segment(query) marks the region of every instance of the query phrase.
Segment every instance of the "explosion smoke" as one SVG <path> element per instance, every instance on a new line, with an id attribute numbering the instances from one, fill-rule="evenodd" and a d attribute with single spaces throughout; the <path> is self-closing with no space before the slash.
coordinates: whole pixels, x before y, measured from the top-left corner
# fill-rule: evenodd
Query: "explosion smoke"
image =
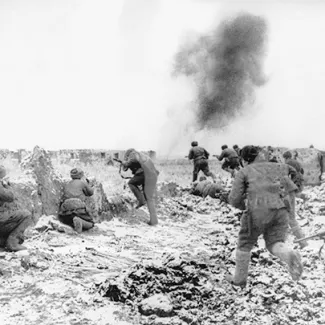
<path id="1" fill-rule="evenodd" d="M 226 126 L 230 120 L 242 113 L 246 107 L 254 102 L 255 96 L 255 88 L 263 85 L 267 82 L 263 72 L 263 61 L 265 53 L 265 47 L 267 32 L 267 24 L 263 18 L 249 14 L 243 13 L 232 19 L 223 21 L 211 35 L 203 35 L 193 43 L 184 45 L 176 55 L 173 76 L 183 75 L 194 78 L 198 90 L 197 94 L 196 125 L 199 129 L 216 129 Z"/>

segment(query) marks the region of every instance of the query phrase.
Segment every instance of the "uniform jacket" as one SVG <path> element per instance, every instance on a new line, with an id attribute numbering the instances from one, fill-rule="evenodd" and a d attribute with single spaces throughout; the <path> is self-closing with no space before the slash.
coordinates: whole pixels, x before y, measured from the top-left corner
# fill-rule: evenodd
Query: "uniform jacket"
<path id="1" fill-rule="evenodd" d="M 193 147 L 192 147 L 189 152 L 188 159 L 191 160 L 197 161 L 201 159 L 208 159 L 210 154 L 204 148 L 197 146 Z"/>
<path id="2" fill-rule="evenodd" d="M 228 148 L 227 148 L 223 150 L 221 154 L 218 158 L 219 161 L 223 160 L 225 157 L 225 159 L 238 158 L 238 154 L 237 153 L 234 149 Z"/>
<path id="3" fill-rule="evenodd" d="M 84 181 L 80 179 L 74 179 L 70 181 L 64 186 L 63 201 L 67 199 L 74 198 L 78 198 L 84 201 L 87 196 L 92 196 L 94 192 L 94 190 Z"/>
<path id="4" fill-rule="evenodd" d="M 253 216 L 259 216 L 268 215 L 269 210 L 279 209 L 287 207 L 285 199 L 289 191 L 294 185 L 291 179 L 295 179 L 297 173 L 295 169 L 286 164 L 267 162 L 256 162 L 246 166 L 237 173 L 235 178 L 229 198 L 230 204 L 237 208 L 244 210 L 246 208 Z M 245 207 L 244 200 L 247 199 L 247 206 Z"/>
<path id="5" fill-rule="evenodd" d="M 132 157 L 131 158 L 124 162 L 123 163 L 123 170 L 126 171 L 129 169 L 131 170 L 133 175 L 137 175 L 143 173 L 143 170 L 140 163 L 136 158 Z"/>

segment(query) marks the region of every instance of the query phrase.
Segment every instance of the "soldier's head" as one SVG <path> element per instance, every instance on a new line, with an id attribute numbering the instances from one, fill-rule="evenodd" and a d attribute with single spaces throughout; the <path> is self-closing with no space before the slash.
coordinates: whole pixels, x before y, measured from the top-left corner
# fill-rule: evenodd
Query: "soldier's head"
<path id="1" fill-rule="evenodd" d="M 127 150 L 126 151 L 124 155 L 124 158 L 125 160 L 129 158 L 127 157 L 129 157 L 131 153 L 137 151 L 133 148 L 131 148 Z"/>
<path id="2" fill-rule="evenodd" d="M 292 157 L 292 153 L 289 151 L 287 151 L 283 153 L 283 158 L 286 159 L 291 159 Z"/>
<path id="3" fill-rule="evenodd" d="M 208 179 L 204 176 L 201 176 L 199 179 L 200 183 L 202 181 L 204 181 Z"/>
<path id="4" fill-rule="evenodd" d="M 250 145 L 243 147 L 241 150 L 241 156 L 244 161 L 249 164 L 253 162 L 255 160 L 259 153 L 258 148 L 255 146 Z"/>
<path id="5" fill-rule="evenodd" d="M 221 149 L 223 150 L 228 148 L 228 146 L 226 145 L 222 145 Z"/>
<path id="6" fill-rule="evenodd" d="M 74 168 L 70 171 L 70 175 L 72 179 L 81 179 L 84 175 L 84 173 L 82 169 L 78 168 Z"/>
<path id="7" fill-rule="evenodd" d="M 236 150 L 239 148 L 237 144 L 235 144 L 234 146 L 233 144 L 233 149 Z"/>
<path id="8" fill-rule="evenodd" d="M 5 167 L 2 165 L 0 165 L 0 179 L 3 179 L 6 175 L 7 173 Z"/>
<path id="9" fill-rule="evenodd" d="M 192 141 L 191 144 L 192 147 L 198 146 L 198 142 L 196 141 Z"/>

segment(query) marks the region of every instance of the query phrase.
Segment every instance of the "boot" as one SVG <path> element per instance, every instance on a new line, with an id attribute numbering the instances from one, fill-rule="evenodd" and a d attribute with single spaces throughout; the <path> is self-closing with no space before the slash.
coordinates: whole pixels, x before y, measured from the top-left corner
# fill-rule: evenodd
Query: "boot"
<path id="1" fill-rule="evenodd" d="M 238 250 L 237 248 L 236 253 L 236 265 L 235 269 L 234 276 L 228 275 L 226 275 L 226 280 L 230 283 L 236 286 L 240 286 L 241 288 L 245 287 L 247 283 L 248 271 L 250 260 L 250 252 Z"/>
<path id="2" fill-rule="evenodd" d="M 143 206 L 144 204 L 145 206 L 145 199 L 143 194 L 138 187 L 132 184 L 129 184 L 129 187 L 137 199 L 138 201 L 138 205 L 137 203 L 136 209 L 137 209 Z"/>
<path id="3" fill-rule="evenodd" d="M 294 281 L 298 281 L 300 278 L 303 271 L 303 267 L 301 262 L 301 258 L 299 253 L 291 249 L 285 244 L 282 242 L 278 242 L 273 245 L 271 250 L 270 251 L 272 254 L 278 257 L 288 265 L 290 275 Z"/>
<path id="4" fill-rule="evenodd" d="M 81 232 L 82 234 L 82 222 L 81 218 L 77 217 L 74 217 L 73 219 L 73 223 L 75 231 L 80 234 Z"/>
<path id="5" fill-rule="evenodd" d="M 10 251 L 17 251 L 24 250 L 28 249 L 20 244 L 23 243 L 24 239 L 24 232 L 26 228 L 32 224 L 32 217 L 27 215 L 27 216 L 9 235 L 6 242 L 6 248 Z"/>

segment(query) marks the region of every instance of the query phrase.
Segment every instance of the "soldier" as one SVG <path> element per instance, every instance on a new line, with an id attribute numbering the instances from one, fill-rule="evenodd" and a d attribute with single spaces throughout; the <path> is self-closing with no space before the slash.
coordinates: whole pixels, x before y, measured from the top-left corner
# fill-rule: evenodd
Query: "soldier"
<path id="1" fill-rule="evenodd" d="M 303 178 L 304 170 L 301 165 L 297 160 L 293 159 L 290 151 L 286 151 L 283 155 L 284 160 L 285 158 L 285 163 L 289 165 L 295 169 L 297 173 L 295 177 L 296 181 L 295 182 L 298 186 L 290 191 L 289 190 L 288 200 L 290 208 L 290 213 L 289 224 L 291 228 L 292 232 L 296 239 L 300 239 L 305 237 L 305 236 L 298 223 L 295 216 L 295 197 L 301 193 L 303 189 Z M 299 244 L 301 248 L 305 247 L 309 244 L 305 241 L 301 241 Z"/>
<path id="2" fill-rule="evenodd" d="M 235 169 L 237 169 L 238 170 L 240 165 L 239 161 L 239 157 L 237 153 L 234 149 L 228 148 L 228 146 L 226 145 L 224 145 L 221 147 L 222 151 L 221 155 L 218 155 L 216 156 L 219 161 L 221 161 L 224 159 L 225 159 L 224 163 L 222 165 L 222 169 L 227 171 L 231 173 L 232 177 L 234 174 Z"/>
<path id="3" fill-rule="evenodd" d="M 205 198 L 209 196 L 213 198 L 219 198 L 218 194 L 224 191 L 222 184 L 220 184 L 214 183 L 208 180 L 205 176 L 201 176 L 198 183 L 197 181 L 193 183 L 193 186 L 189 193 L 198 196 Z"/>
<path id="4" fill-rule="evenodd" d="M 135 166 L 135 168 L 141 168 L 143 172 L 144 181 L 140 184 L 144 186 L 143 187 L 144 197 L 147 203 L 150 216 L 150 220 L 148 224 L 153 226 L 158 224 L 158 222 L 155 204 L 155 198 L 157 194 L 156 187 L 158 177 L 159 173 L 156 169 L 150 157 L 133 149 L 128 149 L 124 156 L 123 168 L 126 170 Z M 144 202 L 139 200 L 140 196 L 139 195 L 140 190 L 138 188 L 139 192 L 136 190 L 133 192 L 139 201 L 138 205 Z M 131 186 L 135 184 L 135 182 L 131 182 Z M 133 178 L 137 177 L 136 173 Z M 135 189 L 133 186 L 133 190 Z M 129 184 L 130 187 L 130 181 Z"/>
<path id="5" fill-rule="evenodd" d="M 239 209 L 243 210 L 248 209 L 241 218 L 241 224 L 238 239 L 236 253 L 236 264 L 234 276 L 227 275 L 226 280 L 234 285 L 244 287 L 246 284 L 250 259 L 250 253 L 253 247 L 256 243 L 259 235 L 263 234 L 267 249 L 274 255 L 278 257 L 287 264 L 293 280 L 299 280 L 303 270 L 299 253 L 289 248 L 285 242 L 287 233 L 289 216 L 285 199 L 286 193 L 285 181 L 292 181 L 286 177 L 295 176 L 296 172 L 292 167 L 285 164 L 265 162 L 253 162 L 258 154 L 257 148 L 253 146 L 245 146 L 242 150 L 242 156 L 245 167 L 238 172 L 235 178 L 229 198 L 230 204 Z"/>
<path id="6" fill-rule="evenodd" d="M 142 191 L 144 187 L 145 181 L 145 177 L 144 172 L 139 161 L 136 159 L 129 159 L 129 160 L 122 163 L 123 170 L 126 171 L 130 169 L 133 175 L 133 177 L 129 180 L 128 185 L 130 189 L 134 195 L 137 199 L 138 203 L 136 207 L 136 209 L 138 209 L 143 206 L 145 205 L 145 199 L 144 195 Z M 141 186 L 142 190 L 140 188 Z"/>
<path id="7" fill-rule="evenodd" d="M 61 200 L 59 215 L 59 219 L 60 221 L 73 227 L 76 231 L 76 232 L 80 233 L 84 230 L 88 230 L 94 227 L 94 222 L 91 211 L 87 208 L 85 203 L 86 197 L 92 196 L 94 192 L 93 188 L 89 186 L 89 181 L 84 176 L 84 172 L 79 168 L 73 168 L 70 173 L 72 180 L 65 184 L 63 191 L 63 196 Z"/>
<path id="8" fill-rule="evenodd" d="M 193 160 L 194 164 L 194 166 L 192 182 L 196 182 L 199 172 L 202 171 L 206 176 L 210 176 L 214 181 L 216 180 L 216 176 L 209 170 L 208 159 L 210 154 L 207 150 L 199 146 L 197 141 L 193 141 L 191 144 L 192 147 L 189 152 L 188 157 L 189 160 Z"/>
<path id="9" fill-rule="evenodd" d="M 243 165 L 240 152 L 241 152 L 241 150 L 236 143 L 233 147 L 233 148 L 236 152 L 239 158 L 239 163 L 242 168 L 243 166 Z"/>
<path id="10" fill-rule="evenodd" d="M 11 187 L 10 183 L 4 180 L 6 173 L 6 169 L 2 166 L 0 166 L 0 234 L 0 246 L 5 248 L 10 251 L 17 251 L 24 250 L 27 248 L 21 245 L 24 241 L 24 232 L 27 228 L 33 224 L 32 215 L 29 211 L 25 210 L 18 209 L 15 203 L 15 198 L 13 193 L 10 187 Z"/>

